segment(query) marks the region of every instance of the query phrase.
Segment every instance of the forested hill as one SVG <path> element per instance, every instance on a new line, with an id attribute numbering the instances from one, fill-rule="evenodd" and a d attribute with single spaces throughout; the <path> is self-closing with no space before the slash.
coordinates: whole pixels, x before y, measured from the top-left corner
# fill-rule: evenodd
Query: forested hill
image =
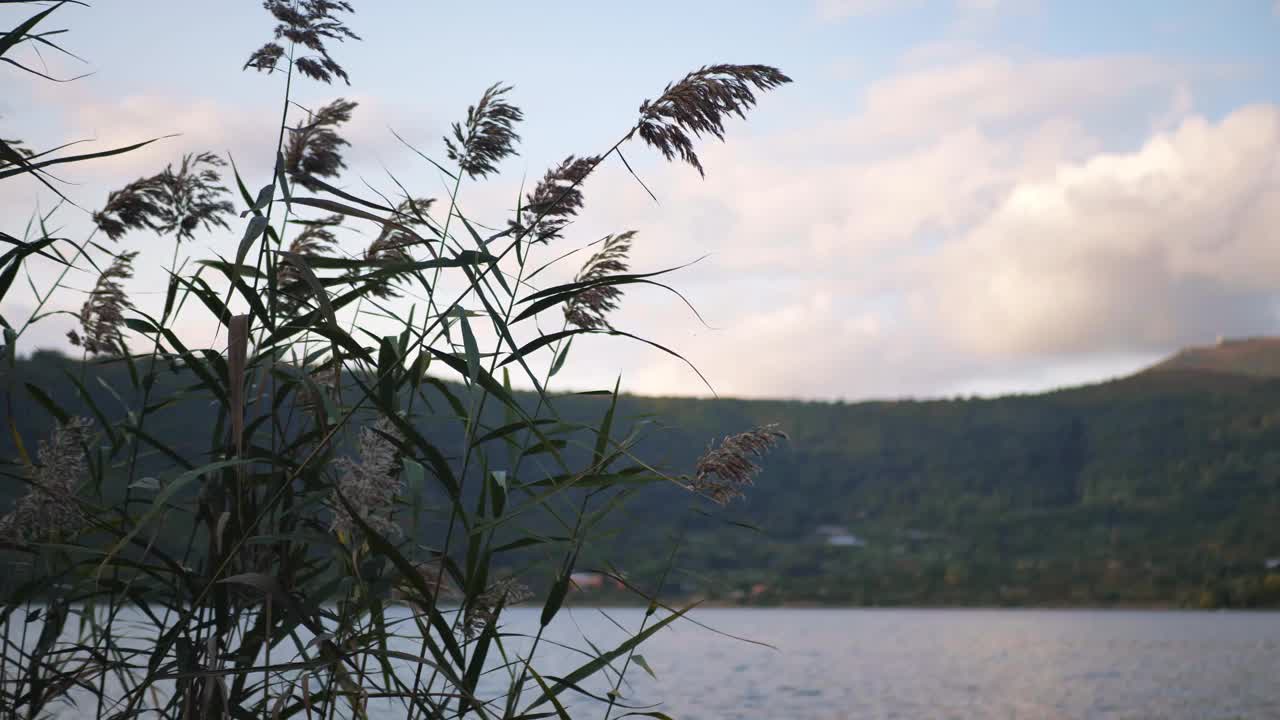
<path id="1" fill-rule="evenodd" d="M 1042 394 L 996 398 L 848 403 L 623 397 L 618 411 L 627 418 L 656 417 L 662 421 L 640 448 L 645 457 L 678 471 L 687 470 L 710 439 L 754 425 L 779 423 L 792 441 L 771 457 L 756 487 L 726 513 L 729 519 L 760 527 L 760 533 L 723 522 L 726 514 L 677 521 L 671 505 L 687 506 L 691 498 L 674 490 L 655 493 L 626 511 L 613 558 L 618 565 L 640 574 L 666 561 L 663 550 L 635 540 L 638 531 L 684 533 L 677 584 L 684 592 L 746 602 L 792 601 L 871 604 L 1049 604 L 1249 605 L 1280 602 L 1280 568 L 1267 572 L 1266 561 L 1280 557 L 1280 378 L 1280 341 L 1254 340 L 1189 351 L 1130 378 Z M 79 374 L 101 408 L 120 408 L 129 402 L 124 368 L 81 367 L 62 356 L 42 353 L 20 363 L 9 383 L 17 427 L 29 446 L 50 427 L 51 417 L 21 389 L 28 382 L 48 390 L 54 401 L 73 411 L 80 401 L 66 373 Z M 189 399 L 170 409 L 153 430 L 164 442 L 208 447 L 208 402 Z M 602 399 L 572 396 L 555 403 L 563 416 L 599 417 Z M 10 458 L 14 449 L 7 433 L 0 446 Z M 180 375 L 160 381 L 182 386 Z"/>

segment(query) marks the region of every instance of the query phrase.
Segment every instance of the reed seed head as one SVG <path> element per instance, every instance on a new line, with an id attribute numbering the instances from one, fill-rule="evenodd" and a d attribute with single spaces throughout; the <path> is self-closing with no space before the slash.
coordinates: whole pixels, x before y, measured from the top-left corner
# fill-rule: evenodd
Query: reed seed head
<path id="1" fill-rule="evenodd" d="M 364 259 L 370 264 L 390 266 L 412 262 L 412 257 L 408 248 L 415 240 L 402 232 L 384 230 L 366 249 Z M 393 278 L 387 277 L 378 280 L 369 291 L 371 295 L 385 300 L 397 298 L 401 295 L 394 287 Z"/>
<path id="2" fill-rule="evenodd" d="M 506 101 L 505 96 L 512 88 L 496 83 L 486 90 L 477 104 L 468 108 L 465 123 L 454 123 L 452 127 L 454 138 L 444 137 L 449 159 L 457 162 L 462 172 L 473 178 L 486 176 L 496 171 L 496 163 L 509 156 L 517 154 L 514 147 L 520 136 L 514 131 L 514 124 L 523 120 L 523 113 L 519 108 Z"/>
<path id="3" fill-rule="evenodd" d="M 242 69 L 254 68 L 259 71 L 274 72 L 284 55 L 284 48 L 276 42 L 268 42 L 252 54 Z"/>
<path id="4" fill-rule="evenodd" d="M 321 187 L 312 178 L 335 178 L 346 165 L 342 155 L 342 148 L 351 144 L 337 133 L 337 128 L 351 119 L 352 113 L 359 103 L 340 98 L 311 113 L 306 124 L 291 129 L 285 152 L 285 168 L 292 181 L 314 192 L 320 191 Z"/>
<path id="5" fill-rule="evenodd" d="M 56 427 L 49 438 L 40 442 L 38 452 L 38 465 L 28 467 L 31 484 L 27 493 L 18 499 L 12 511 L 0 518 L 0 538 L 20 543 L 36 542 L 70 535 L 83 527 L 85 519 L 75 498 L 77 489 L 88 472 L 85 447 L 91 436 L 92 420 L 77 416 Z"/>
<path id="6" fill-rule="evenodd" d="M 595 284 L 576 294 L 565 304 L 564 313 L 567 323 L 586 330 L 610 328 L 606 315 L 617 307 L 622 291 L 615 285 Z M 590 257 L 574 279 L 576 283 L 600 281 L 610 276 L 626 272 L 629 268 L 627 258 L 635 231 L 628 231 L 604 238 L 603 248 Z"/>
<path id="7" fill-rule="evenodd" d="M 112 240 L 117 241 L 131 230 L 156 229 L 164 212 L 163 205 L 168 201 L 162 174 L 135 180 L 119 190 L 111 192 L 104 207 L 91 216 L 96 226 Z"/>
<path id="8" fill-rule="evenodd" d="M 517 232 L 522 232 L 533 242 L 548 243 L 560 237 L 564 229 L 572 220 L 583 206 L 584 200 L 581 184 L 602 158 L 598 156 L 575 157 L 571 155 L 547 172 L 532 192 L 526 195 L 519 222 L 511 224 Z"/>
<path id="9" fill-rule="evenodd" d="M 220 182 L 219 169 L 227 163 L 214 153 L 184 154 L 177 171 L 170 165 L 157 177 L 162 191 L 161 211 L 157 217 L 156 230 L 164 234 L 175 233 L 178 241 L 194 239 L 194 231 L 202 226 L 206 231 L 215 228 L 229 229 L 225 216 L 234 213 L 234 205 L 223 197 L 229 192 Z"/>
<path id="10" fill-rule="evenodd" d="M 677 83 L 668 85 L 656 101 L 645 100 L 639 108 L 640 118 L 637 128 L 642 140 L 659 151 L 669 161 L 677 156 L 705 176 L 704 169 L 694 149 L 693 140 L 707 134 L 724 140 L 724 119 L 730 114 L 745 118 L 745 112 L 756 104 L 756 92 L 770 90 L 792 80 L 775 68 L 763 65 L 737 65 L 722 64 L 703 67 L 687 75 Z"/>
<path id="11" fill-rule="evenodd" d="M 470 639 L 496 621 L 499 606 L 506 606 L 526 601 L 532 598 L 533 594 L 528 587 L 513 578 L 504 578 L 493 583 L 482 593 L 472 600 L 464 614 L 463 630 L 466 637 Z"/>
<path id="12" fill-rule="evenodd" d="M 315 386 L 314 390 L 307 386 L 300 386 L 299 407 L 307 413 L 323 412 L 325 396 L 333 397 L 337 402 L 341 396 L 339 385 L 341 359 L 330 359 L 316 367 L 312 368 L 308 373 L 308 377 Z"/>
<path id="13" fill-rule="evenodd" d="M 402 442 L 403 438 L 392 421 L 382 416 L 373 426 L 362 428 L 359 441 L 359 460 L 340 458 L 334 462 L 341 473 L 337 488 L 363 521 L 380 534 L 394 538 L 400 534 L 400 527 L 392 520 L 395 498 L 403 487 L 400 479 L 401 457 L 397 443 Z M 349 537 L 358 536 L 358 525 L 335 493 L 332 529 Z"/>
<path id="14" fill-rule="evenodd" d="M 147 229 L 163 234 L 175 233 L 178 242 L 193 239 L 196 228 L 211 229 L 215 227 L 225 229 L 229 227 L 224 217 L 234 212 L 234 206 L 224 198 L 229 190 L 220 184 L 221 178 L 218 169 L 227 164 L 220 157 L 208 152 L 184 155 L 177 169 L 171 164 L 159 174 L 138 179 L 109 194 L 107 203 L 91 217 L 99 229 L 111 239 L 117 241 L 129 231 Z"/>
<path id="15" fill-rule="evenodd" d="M 429 221 L 429 211 L 435 202 L 435 198 L 404 198 L 396 208 L 397 219 L 401 224 L 419 226 L 426 225 Z"/>
<path id="16" fill-rule="evenodd" d="M 398 264 L 411 263 L 413 259 L 410 249 L 419 240 L 392 224 L 384 224 L 379 235 L 366 249 L 364 257 L 367 263 L 376 265 L 393 266 Z M 435 200 L 428 198 L 408 198 L 400 203 L 396 210 L 397 214 L 396 220 L 399 225 L 426 225 L 428 211 Z M 379 280 L 370 291 L 371 295 L 385 300 L 397 298 L 401 295 L 394 287 L 394 277 L 386 277 Z"/>
<path id="17" fill-rule="evenodd" d="M 688 486 L 693 490 L 724 506 L 735 498 L 744 496 L 744 489 L 753 484 L 754 477 L 762 470 L 755 460 L 767 454 L 776 444 L 779 439 L 786 439 L 787 435 L 772 424 L 728 436 L 723 439 L 719 446 L 709 445 L 707 450 L 695 463 L 695 476 Z"/>
<path id="18" fill-rule="evenodd" d="M 125 251 L 116 256 L 111 263 L 99 276 L 80 312 L 79 319 L 83 337 L 72 330 L 68 336 L 73 345 L 83 346 L 89 354 L 122 355 L 128 352 L 121 329 L 124 323 L 124 311 L 132 305 L 121 283 L 133 276 L 132 262 L 138 251 Z"/>
<path id="19" fill-rule="evenodd" d="M 290 243 L 289 252 L 305 257 L 321 257 L 331 254 L 337 240 L 333 229 L 342 224 L 343 216 L 337 214 L 314 220 L 290 220 L 291 224 L 301 226 L 303 230 L 293 237 Z M 296 314 L 302 307 L 310 295 L 310 288 L 304 281 L 296 266 L 287 262 L 277 262 L 274 267 L 278 297 L 278 305 L 281 311 L 288 315 Z"/>
<path id="20" fill-rule="evenodd" d="M 425 599 L 434 604 L 442 599 L 457 600 L 462 598 L 464 594 L 459 591 L 444 567 L 441 558 L 437 557 L 432 559 L 415 563 L 413 568 L 431 595 Z M 397 599 L 419 605 L 421 594 L 407 578 L 401 577 L 392 595 Z"/>
<path id="21" fill-rule="evenodd" d="M 274 72 L 286 51 L 279 41 L 284 40 L 300 45 L 319 55 L 294 57 L 294 68 L 307 77 L 329 84 L 335 76 L 350 84 L 348 74 L 329 54 L 325 44 L 328 39 L 342 42 L 348 39 L 361 39 L 335 15 L 339 12 L 354 13 L 351 3 L 340 0 L 265 0 L 263 5 L 277 20 L 273 41 L 267 43 L 253 53 L 245 64 L 244 69 L 252 67 L 260 71 Z"/>

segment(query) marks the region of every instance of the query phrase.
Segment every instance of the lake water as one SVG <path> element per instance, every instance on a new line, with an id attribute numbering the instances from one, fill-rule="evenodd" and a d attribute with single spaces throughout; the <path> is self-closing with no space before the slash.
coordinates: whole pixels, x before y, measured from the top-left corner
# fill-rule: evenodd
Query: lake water
<path id="1" fill-rule="evenodd" d="M 727 720 L 733 718 L 808 720 L 968 719 L 1013 720 L 1280 718 L 1280 613 L 1104 611 L 949 610 L 708 609 L 693 617 L 719 630 L 775 645 L 777 651 L 728 640 L 686 623 L 656 636 L 642 651 L 658 678 L 657 683 L 637 672 L 633 696 L 665 701 L 661 710 L 683 720 Z M 578 609 L 573 616 L 587 632 L 606 630 L 597 612 Z M 609 612 L 624 624 L 639 617 L 638 611 Z"/>
<path id="2" fill-rule="evenodd" d="M 728 638 L 683 621 L 658 634 L 640 650 L 657 679 L 632 666 L 622 693 L 630 704 L 648 704 L 680 720 L 847 720 L 932 719 L 1015 720 L 1280 718 L 1280 613 L 1103 611 L 975 610 L 706 609 L 693 611 L 692 618 L 723 632 L 774 645 L 776 650 Z M 611 648 L 626 637 L 613 621 L 634 632 L 644 614 L 640 609 L 564 609 L 546 639 L 580 648 Z M 584 657 L 544 643 L 540 670 L 545 674 L 564 674 L 584 661 Z M 539 609 L 518 607 L 503 613 L 505 633 L 532 633 L 537 628 Z M 603 706 L 564 695 L 574 718 L 603 718 Z M 404 709 L 371 706 L 375 720 L 400 720 Z M 417 642 L 407 638 L 392 647 L 414 653 Z M 603 694 L 608 688 L 601 679 L 585 688 Z M 512 638 L 507 649 L 517 652 L 528 644 Z M 500 690 L 482 683 L 480 696 Z M 78 717 L 77 711 L 67 707 L 59 717 Z"/>

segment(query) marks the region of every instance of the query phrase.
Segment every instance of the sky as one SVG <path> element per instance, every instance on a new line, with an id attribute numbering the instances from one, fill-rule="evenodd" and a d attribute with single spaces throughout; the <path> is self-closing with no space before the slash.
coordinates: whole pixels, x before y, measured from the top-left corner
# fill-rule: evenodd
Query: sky
<path id="1" fill-rule="evenodd" d="M 684 353 L 721 396 L 846 400 L 1033 392 L 1128 374 L 1184 346 L 1280 332 L 1280 4 L 1269 0 L 1176 1 L 880 0 L 486 3 L 356 0 L 348 24 L 363 40 L 329 47 L 351 76 L 351 86 L 300 82 L 295 100 L 311 108 L 341 97 L 357 101 L 342 185 L 355 192 L 394 191 L 392 175 L 418 195 L 447 196 L 445 178 L 391 134 L 443 162 L 443 136 L 488 85 L 502 80 L 525 113 L 519 156 L 502 163 L 500 178 L 463 185 L 458 201 L 467 213 L 502 227 L 520 191 L 564 156 L 603 152 L 635 122 L 637 106 L 692 69 L 711 63 L 763 63 L 783 69 L 795 82 L 765 95 L 746 121 L 729 121 L 726 142 L 704 141 L 699 147 L 707 178 L 634 142 L 623 149 L 656 203 L 614 158 L 585 183 L 585 210 L 546 260 L 621 230 L 637 230 L 631 268 L 641 272 L 697 262 L 667 277 L 702 315 L 659 288 L 629 288 L 613 324 Z M 53 74 L 91 76 L 55 84 L 0 67 L 0 134 L 39 148 L 85 138 L 98 149 L 178 133 L 141 151 L 64 170 L 65 191 L 80 207 L 59 209 L 55 223 L 69 237 L 83 237 L 108 192 L 191 151 L 230 153 L 251 188 L 269 180 L 284 78 L 240 70 L 249 53 L 268 39 L 273 21 L 253 0 L 98 0 L 88 8 L 64 6 L 49 25 L 71 30 L 60 41 L 87 62 L 44 55 Z M 570 389 L 621 386 L 644 395 L 707 395 L 710 391 L 685 364 L 648 346 L 613 336 L 578 341 L 559 379 Z M 140 308 L 155 306 L 172 246 L 147 237 L 122 241 L 145 251 L 129 288 Z M 34 208 L 51 208 L 52 196 L 28 180 L 7 180 L 0 195 L 0 229 L 19 236 Z M 63 348 L 72 317 L 54 314 L 31 328 L 18 349 Z M 181 246 L 191 260 L 233 252 L 240 227 Z M 94 278 L 79 272 L 54 306 L 74 311 Z M 3 299 L 4 316 L 26 318 L 35 302 L 26 288 Z M 341 247 L 358 254 L 371 230 L 354 228 Z M 582 252 L 548 273 L 549 281 L 571 278 Z M 210 339 L 209 321 L 193 317 L 184 333 Z M 0 26 L 11 27 L 28 8 L 0 8 Z M 51 268 L 34 267 L 36 288 L 52 283 Z"/>

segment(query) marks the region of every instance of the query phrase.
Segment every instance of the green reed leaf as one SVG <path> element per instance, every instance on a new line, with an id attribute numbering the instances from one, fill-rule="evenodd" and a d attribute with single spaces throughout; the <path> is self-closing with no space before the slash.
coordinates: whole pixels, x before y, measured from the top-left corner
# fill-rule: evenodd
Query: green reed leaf
<path id="1" fill-rule="evenodd" d="M 671 614 L 624 641 L 611 651 L 588 662 L 561 678 L 556 679 L 555 685 L 548 691 L 544 691 L 542 695 L 527 707 L 531 709 L 549 701 L 569 687 L 575 685 L 598 672 L 614 660 L 624 655 L 684 615 L 699 604 L 695 603 Z"/>
<path id="2" fill-rule="evenodd" d="M 256 215 L 249 220 L 242 238 L 238 246 L 235 259 L 235 265 L 241 265 L 247 256 L 250 249 L 255 241 L 264 233 L 270 221 L 264 215 Z"/>
<path id="3" fill-rule="evenodd" d="M 576 550 L 566 564 L 561 573 L 552 586 L 549 592 L 540 616 L 540 623 L 543 628 L 549 625 L 559 611 L 570 587 L 572 570 L 577 557 Z"/>
<path id="4" fill-rule="evenodd" d="M 466 359 L 468 384 L 475 385 L 480 369 L 480 355 L 477 341 L 467 317 L 468 313 L 464 312 L 460 307 L 455 307 L 454 311 L 459 323 L 463 337 L 464 349 Z"/>
<path id="5" fill-rule="evenodd" d="M 66 424 L 70 420 L 70 415 L 62 408 L 42 389 L 30 383 L 24 383 L 25 388 L 33 398 L 62 424 Z"/>
<path id="6" fill-rule="evenodd" d="M 140 519 L 130 527 L 122 539 L 113 544 L 106 554 L 106 558 L 99 565 L 97 571 L 100 574 L 110 560 L 146 526 L 155 520 L 166 508 L 171 499 L 194 480 L 206 474 L 213 473 L 223 469 L 249 464 L 255 460 L 237 458 L 213 462 L 184 472 L 163 486 L 151 501 L 150 506 Z"/>
<path id="7" fill-rule="evenodd" d="M 635 654 L 631 658 L 633 663 L 640 667 L 655 680 L 658 679 L 656 674 L 652 669 L 643 655 Z"/>
<path id="8" fill-rule="evenodd" d="M 18 43 L 38 24 L 62 4 L 58 3 L 34 15 L 23 22 L 0 38 L 0 56 L 4 54 Z"/>
<path id="9" fill-rule="evenodd" d="M 544 696 L 548 698 L 555 709 L 556 715 L 562 720 L 571 720 L 565 707 L 558 699 L 557 694 L 553 693 L 545 681 L 541 676 L 532 666 L 528 666 L 528 670 L 542 690 Z"/>

